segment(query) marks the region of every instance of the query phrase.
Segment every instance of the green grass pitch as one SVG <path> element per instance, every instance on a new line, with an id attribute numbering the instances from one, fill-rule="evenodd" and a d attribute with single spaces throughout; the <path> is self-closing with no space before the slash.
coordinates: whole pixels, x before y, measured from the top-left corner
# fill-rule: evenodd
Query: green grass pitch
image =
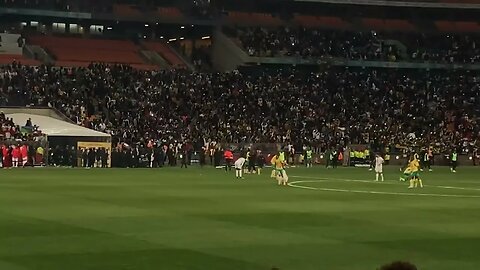
<path id="1" fill-rule="evenodd" d="M 373 270 L 383 263 L 398 259 L 412 261 L 423 270 L 478 270 L 480 266 L 480 169 L 462 167 L 455 175 L 445 167 L 437 167 L 433 173 L 422 173 L 426 188 L 408 191 L 407 184 L 397 181 L 400 174 L 398 167 L 385 167 L 386 183 L 373 183 L 374 174 L 363 168 L 339 168 L 335 170 L 320 168 L 291 168 L 287 170 L 291 182 L 300 187 L 278 187 L 266 168 L 261 175 L 246 175 L 244 180 L 235 180 L 233 171 L 228 173 L 218 169 L 193 167 L 186 169 L 174 168 L 152 169 L 25 169 L 0 171 L 0 270 L 148 270 L 153 269 L 178 270 L 182 269 L 195 270 L 268 270 L 275 266 L 282 270 Z"/>

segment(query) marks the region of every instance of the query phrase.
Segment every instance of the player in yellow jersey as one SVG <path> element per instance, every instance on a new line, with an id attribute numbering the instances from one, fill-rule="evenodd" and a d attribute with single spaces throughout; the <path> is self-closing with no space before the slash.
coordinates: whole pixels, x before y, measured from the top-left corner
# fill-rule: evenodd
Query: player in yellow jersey
<path id="1" fill-rule="evenodd" d="M 282 163 L 286 164 L 285 156 L 285 152 L 282 150 L 280 150 L 278 154 L 278 157 Z"/>
<path id="2" fill-rule="evenodd" d="M 408 188 L 414 188 L 418 187 L 418 184 L 422 189 L 423 187 L 423 183 L 421 179 L 420 178 L 419 172 L 420 168 L 420 164 L 417 158 L 415 156 L 410 162 L 408 166 L 408 169 L 409 167 L 411 172 L 410 177 L 410 184 Z"/>
<path id="3" fill-rule="evenodd" d="M 403 169 L 403 175 L 399 177 L 401 178 L 399 180 L 404 182 L 408 180 L 410 180 L 412 171 L 411 170 L 410 165 L 409 167 L 411 160 L 412 162 L 413 158 L 412 156 L 411 158 L 409 158 L 406 165 L 405 164 L 405 169 Z M 402 171 L 402 167 L 401 166 L 400 171 Z"/>
<path id="4" fill-rule="evenodd" d="M 285 163 L 284 159 L 283 162 L 280 158 L 276 158 L 275 161 L 275 165 L 276 177 L 278 184 L 278 185 L 282 185 L 286 186 L 288 181 L 288 177 L 284 168 Z"/>
<path id="5" fill-rule="evenodd" d="M 270 163 L 271 161 L 272 170 L 271 174 L 271 178 L 276 178 L 276 174 L 275 165 L 277 158 L 278 158 L 277 155 L 275 155 L 271 158 Z"/>

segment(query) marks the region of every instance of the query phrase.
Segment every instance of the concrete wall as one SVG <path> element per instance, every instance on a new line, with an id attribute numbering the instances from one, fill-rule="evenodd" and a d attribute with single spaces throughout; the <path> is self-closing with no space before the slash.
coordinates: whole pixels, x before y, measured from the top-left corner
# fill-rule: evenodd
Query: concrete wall
<path id="1" fill-rule="evenodd" d="M 10 54 L 21 55 L 22 53 L 22 47 L 18 47 L 18 38 L 21 36 L 18 34 L 14 34 L 2 33 L 0 34 L 1 38 L 1 42 L 0 53 L 6 54 Z"/>
<path id="2" fill-rule="evenodd" d="M 216 29 L 214 35 L 214 41 L 212 47 L 212 60 L 214 69 L 218 71 L 231 71 L 237 69 L 238 66 L 244 64 L 250 57 L 240 48 L 228 37 L 220 29 Z"/>

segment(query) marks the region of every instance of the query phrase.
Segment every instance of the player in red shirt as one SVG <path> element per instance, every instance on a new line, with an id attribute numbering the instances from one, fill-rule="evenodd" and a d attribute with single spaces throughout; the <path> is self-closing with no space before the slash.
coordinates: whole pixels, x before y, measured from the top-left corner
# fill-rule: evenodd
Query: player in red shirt
<path id="1" fill-rule="evenodd" d="M 8 155 L 8 148 L 7 146 L 3 144 L 1 148 L 2 154 L 2 167 L 4 168 L 8 167 L 7 161 Z"/>
<path id="2" fill-rule="evenodd" d="M 10 146 L 6 146 L 5 149 L 5 167 L 10 168 L 12 167 L 12 147 Z"/>
<path id="3" fill-rule="evenodd" d="M 225 165 L 225 171 L 230 170 L 231 170 L 231 166 L 233 159 L 233 153 L 228 149 L 224 151 Z"/>
<path id="4" fill-rule="evenodd" d="M 20 148 L 17 146 L 11 146 L 13 147 L 12 154 L 12 159 L 13 167 L 18 167 L 19 161 L 21 157 L 21 155 Z"/>
<path id="5" fill-rule="evenodd" d="M 20 147 L 21 159 L 23 168 L 25 166 L 28 160 L 28 145 L 25 144 Z"/>

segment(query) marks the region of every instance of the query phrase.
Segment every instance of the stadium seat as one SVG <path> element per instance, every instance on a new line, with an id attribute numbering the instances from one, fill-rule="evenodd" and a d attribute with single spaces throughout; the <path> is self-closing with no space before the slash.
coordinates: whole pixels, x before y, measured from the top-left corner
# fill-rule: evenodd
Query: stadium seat
<path id="1" fill-rule="evenodd" d="M 18 62 L 24 65 L 36 66 L 41 65 L 41 62 L 38 61 L 33 59 L 26 58 L 25 56 L 21 55 L 4 54 L 0 54 L 0 64 L 10 64 L 14 62 Z"/>
<path id="2" fill-rule="evenodd" d="M 338 29 L 344 29 L 348 27 L 349 23 L 344 20 L 343 19 L 338 17 L 324 16 L 320 16 L 302 15 L 296 14 L 294 17 L 294 21 L 298 24 L 307 27 L 322 27 Z"/>
<path id="3" fill-rule="evenodd" d="M 362 18 L 361 20 L 363 25 L 369 29 L 378 30 L 385 30 L 386 28 L 385 22 L 383 19 L 373 18 Z"/>
<path id="4" fill-rule="evenodd" d="M 97 62 L 112 63 L 135 64 L 143 65 L 145 63 L 138 53 L 138 48 L 133 42 L 124 40 L 111 40 L 89 39 L 66 37 L 56 37 L 34 36 L 29 38 L 30 43 L 44 47 L 46 51 L 53 55 L 57 61 L 62 65 L 66 64 L 71 65 L 77 62 L 74 66 L 85 66 L 85 63 Z"/>
<path id="5" fill-rule="evenodd" d="M 160 18 L 165 19 L 181 19 L 185 17 L 181 11 L 177 8 L 171 7 L 158 7 L 156 12 Z"/>
<path id="6" fill-rule="evenodd" d="M 280 19 L 277 17 L 272 16 L 272 14 L 264 13 L 256 13 L 240 12 L 236 12 L 232 11 L 228 13 L 228 20 L 232 23 L 236 23 L 257 25 L 274 26 L 278 26 L 283 24 L 284 22 Z"/>
<path id="7" fill-rule="evenodd" d="M 456 28 L 453 22 L 449 21 L 435 21 L 434 23 L 437 29 L 444 32 L 453 32 L 457 29 Z"/>
<path id="8" fill-rule="evenodd" d="M 462 21 L 464 22 L 456 22 L 454 23 L 456 30 L 456 32 L 471 32 L 473 33 L 480 32 L 480 26 L 478 22 L 468 22 Z"/>
<path id="9" fill-rule="evenodd" d="M 387 19 L 383 22 L 385 22 L 385 29 L 387 29 L 391 31 L 413 31 L 417 30 L 414 24 L 406 20 L 396 19 Z"/>
<path id="10" fill-rule="evenodd" d="M 127 17 L 138 17 L 142 16 L 142 13 L 132 5 L 119 4 L 115 4 L 114 6 L 113 4 L 113 13 L 118 16 Z"/>

